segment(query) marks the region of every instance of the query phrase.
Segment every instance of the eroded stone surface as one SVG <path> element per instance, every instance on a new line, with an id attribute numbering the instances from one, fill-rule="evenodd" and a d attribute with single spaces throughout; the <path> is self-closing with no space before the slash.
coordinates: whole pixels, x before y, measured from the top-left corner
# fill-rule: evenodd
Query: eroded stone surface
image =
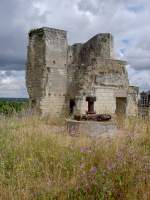
<path id="1" fill-rule="evenodd" d="M 87 106 L 86 97 L 90 95 L 96 96 L 95 109 L 96 113 L 103 113 L 112 114 L 121 112 L 128 115 L 136 115 L 138 110 L 137 103 L 137 99 L 138 89 L 134 87 L 129 87 L 128 75 L 126 69 L 126 62 L 114 59 L 113 50 L 113 39 L 112 35 L 108 33 L 98 34 L 85 43 L 79 43 L 69 46 L 67 40 L 67 35 L 66 31 L 50 28 L 41 28 L 39 29 L 31 30 L 29 34 L 28 57 L 27 63 L 26 78 L 27 87 L 32 107 L 33 107 L 44 115 L 49 114 L 53 116 L 58 116 L 70 113 L 70 110 L 74 114 L 85 114 L 87 110 Z M 70 106 L 74 106 L 71 110 Z"/>
<path id="2" fill-rule="evenodd" d="M 80 121 L 72 120 L 68 120 L 66 121 L 67 125 L 67 132 L 71 135 L 85 134 L 92 137 L 98 137 L 104 134 L 111 135 L 112 135 L 116 134 L 117 130 L 117 126 L 116 123 L 112 122 L 103 122 L 87 121 Z"/>

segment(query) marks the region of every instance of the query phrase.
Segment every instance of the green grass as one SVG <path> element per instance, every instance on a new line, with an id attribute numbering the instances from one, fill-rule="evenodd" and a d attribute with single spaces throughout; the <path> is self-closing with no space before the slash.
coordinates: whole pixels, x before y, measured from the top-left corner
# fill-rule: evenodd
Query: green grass
<path id="1" fill-rule="evenodd" d="M 72 137 L 60 130 L 61 133 L 53 133 L 54 123 L 45 119 L 41 119 L 35 116 L 18 119 L 14 117 L 0 120 L 0 199 L 5 200 L 49 200 L 63 199 L 74 200 L 127 200 L 150 200 L 150 127 L 149 122 L 144 122 L 137 119 L 126 120 L 124 132 L 111 138 L 104 137 L 97 140 L 92 139 L 82 135 L 78 137 Z"/>
<path id="2" fill-rule="evenodd" d="M 17 101 L 13 100 L 15 101 L 4 100 L 0 100 L 0 115 L 2 115 L 9 116 L 13 114 L 18 113 L 27 108 L 28 106 L 28 101 L 19 101 L 15 100 Z"/>

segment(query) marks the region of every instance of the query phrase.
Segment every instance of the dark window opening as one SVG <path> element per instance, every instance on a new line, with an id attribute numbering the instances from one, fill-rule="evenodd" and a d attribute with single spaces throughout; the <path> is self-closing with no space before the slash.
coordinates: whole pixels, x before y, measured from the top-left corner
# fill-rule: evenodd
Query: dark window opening
<path id="1" fill-rule="evenodd" d="M 54 59 L 53 62 L 54 65 L 56 63 Z"/>
<path id="2" fill-rule="evenodd" d="M 116 114 L 119 115 L 123 115 L 123 117 L 126 113 L 127 99 L 128 98 L 122 97 L 117 97 L 116 100 Z"/>
<path id="3" fill-rule="evenodd" d="M 50 72 L 50 67 L 47 67 L 47 71 Z"/>
<path id="4" fill-rule="evenodd" d="M 150 94 L 148 97 L 148 106 L 150 106 Z"/>
<path id="5" fill-rule="evenodd" d="M 31 102 L 31 108 L 35 108 L 36 104 L 36 100 L 34 99 L 32 99 Z"/>
<path id="6" fill-rule="evenodd" d="M 73 114 L 75 105 L 75 99 L 70 99 L 69 110 L 70 108 L 70 114 Z"/>

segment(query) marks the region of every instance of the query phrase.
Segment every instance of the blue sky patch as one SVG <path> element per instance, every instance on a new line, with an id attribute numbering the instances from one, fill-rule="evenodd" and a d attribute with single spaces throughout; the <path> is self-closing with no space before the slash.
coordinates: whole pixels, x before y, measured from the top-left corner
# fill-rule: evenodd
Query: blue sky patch
<path id="1" fill-rule="evenodd" d="M 127 9 L 132 12 L 137 13 L 142 12 L 144 10 L 144 6 L 142 5 L 130 5 L 126 7 L 128 8 Z"/>
<path id="2" fill-rule="evenodd" d="M 124 38 L 126 39 L 122 39 L 122 42 L 125 44 L 130 44 L 130 39 Z"/>

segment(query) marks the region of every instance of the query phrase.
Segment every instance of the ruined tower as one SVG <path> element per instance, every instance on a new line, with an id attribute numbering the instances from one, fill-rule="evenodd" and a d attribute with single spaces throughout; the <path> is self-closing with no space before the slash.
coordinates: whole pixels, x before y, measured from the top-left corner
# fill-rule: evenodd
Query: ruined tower
<path id="1" fill-rule="evenodd" d="M 65 96 L 67 92 L 67 48 L 68 50 L 66 31 L 48 28 L 40 28 L 42 29 L 32 30 L 29 34 L 28 59 L 26 77 L 27 86 L 30 99 L 31 103 L 33 107 L 35 106 L 38 110 L 45 114 L 53 113 L 59 115 L 65 112 L 66 106 L 65 100 Z"/>
<path id="2" fill-rule="evenodd" d="M 31 30 L 29 34 L 28 59 L 27 63 L 26 78 L 27 87 L 30 99 L 31 105 L 44 115 L 49 114 L 53 116 L 58 116 L 63 115 L 66 113 L 77 113 L 84 114 L 87 110 L 87 105 L 86 98 L 88 95 L 92 95 L 96 96 L 95 109 L 97 113 L 110 113 L 108 114 L 120 113 L 128 115 L 135 115 L 137 112 L 137 97 L 138 89 L 134 87 L 129 86 L 128 75 L 126 69 L 126 62 L 114 59 L 113 50 L 113 39 L 112 35 L 108 33 L 98 34 L 85 43 L 78 43 L 71 46 L 67 45 L 67 36 L 65 31 L 51 28 L 41 28 L 39 29 Z"/>

